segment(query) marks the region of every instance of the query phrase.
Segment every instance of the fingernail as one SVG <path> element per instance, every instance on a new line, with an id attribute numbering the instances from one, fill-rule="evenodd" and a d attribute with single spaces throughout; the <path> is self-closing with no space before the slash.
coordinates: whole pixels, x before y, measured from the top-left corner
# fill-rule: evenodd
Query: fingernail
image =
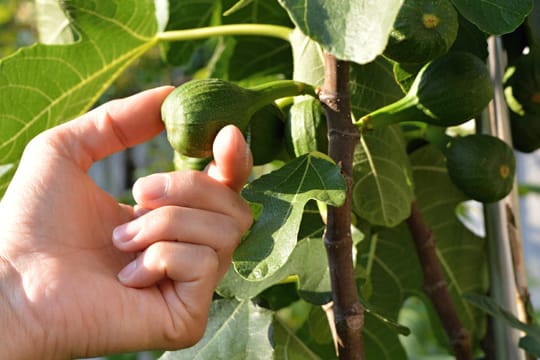
<path id="1" fill-rule="evenodd" d="M 117 226 L 113 231 L 113 240 L 117 242 L 126 242 L 132 240 L 139 231 L 139 226 L 137 221 L 133 221 L 128 223 Z"/>
<path id="2" fill-rule="evenodd" d="M 126 282 L 132 276 L 135 271 L 137 266 L 136 261 L 137 260 L 133 260 L 120 271 L 117 276 L 120 281 L 122 282 Z"/>
<path id="3" fill-rule="evenodd" d="M 240 136 L 235 138 L 236 144 L 235 143 L 236 149 L 237 154 L 242 154 L 243 158 L 243 163 L 242 165 L 246 168 L 250 167 L 251 161 L 251 155 L 252 157 L 250 146 L 248 141 L 247 143 L 243 137 L 244 136 Z"/>
<path id="4" fill-rule="evenodd" d="M 153 200 L 157 200 L 164 197 L 167 194 L 169 186 L 169 176 L 162 174 L 154 174 L 138 179 L 134 186 L 133 194 L 136 199 Z"/>

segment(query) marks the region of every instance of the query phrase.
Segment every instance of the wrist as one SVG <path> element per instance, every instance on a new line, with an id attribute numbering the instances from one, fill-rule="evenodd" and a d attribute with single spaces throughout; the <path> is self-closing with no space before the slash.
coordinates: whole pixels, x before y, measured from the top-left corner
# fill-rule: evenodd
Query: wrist
<path id="1" fill-rule="evenodd" d="M 0 254 L 0 322 L 2 325 L 0 328 L 0 342 L 3 354 L 10 359 L 32 359 L 38 356 L 43 359 L 42 354 L 46 354 L 44 343 L 45 338 L 43 329 L 40 325 L 31 319 L 31 314 L 25 305 L 28 301 L 24 295 L 21 277 L 13 266 L 4 258 Z"/>

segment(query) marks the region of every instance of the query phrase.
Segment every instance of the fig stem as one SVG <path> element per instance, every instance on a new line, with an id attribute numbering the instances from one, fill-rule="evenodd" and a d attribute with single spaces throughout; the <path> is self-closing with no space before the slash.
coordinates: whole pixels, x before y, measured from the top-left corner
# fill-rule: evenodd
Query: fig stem
<path id="1" fill-rule="evenodd" d="M 300 95 L 309 95 L 316 98 L 316 89 L 312 86 L 308 84 L 292 80 L 278 80 L 249 88 L 248 90 L 257 92 L 257 99 L 253 107 L 258 109 L 278 99 L 292 97 Z"/>

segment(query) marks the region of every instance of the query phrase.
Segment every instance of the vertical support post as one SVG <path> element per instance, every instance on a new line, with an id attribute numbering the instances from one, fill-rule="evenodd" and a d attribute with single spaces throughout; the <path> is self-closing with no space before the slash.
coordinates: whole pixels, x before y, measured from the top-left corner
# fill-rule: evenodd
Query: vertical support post
<path id="1" fill-rule="evenodd" d="M 505 198 L 498 202 L 484 205 L 484 208 L 490 281 L 490 293 L 495 302 L 524 322 L 525 315 L 518 291 L 518 280 L 524 282 L 516 275 L 516 265 L 523 264 L 523 256 L 516 221 L 519 218 L 516 185 L 514 190 Z M 498 137 L 511 145 L 511 138 L 508 109 L 505 102 L 502 84 L 505 62 L 501 39 L 492 35 L 488 40 L 489 58 L 488 63 L 494 86 L 494 97 L 482 119 L 481 127 L 483 133 Z M 492 334 L 493 352 L 496 360 L 526 360 L 526 353 L 518 347 L 519 332 L 498 319 L 493 319 Z"/>

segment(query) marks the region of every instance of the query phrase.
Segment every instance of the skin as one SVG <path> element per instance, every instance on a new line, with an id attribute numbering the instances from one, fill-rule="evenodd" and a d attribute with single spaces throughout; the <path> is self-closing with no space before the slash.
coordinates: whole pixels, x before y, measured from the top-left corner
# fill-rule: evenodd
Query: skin
<path id="1" fill-rule="evenodd" d="M 251 155 L 239 130 L 229 125 L 220 132 L 214 143 L 214 161 L 205 172 L 176 172 L 156 174 L 137 180 L 132 192 L 137 203 L 134 207 L 121 204 L 98 187 L 86 173 L 91 164 L 113 153 L 146 141 L 161 132 L 160 105 L 173 87 L 160 87 L 123 99 L 110 102 L 76 119 L 40 134 L 27 146 L 16 174 L 0 204 L 0 348 L 5 359 L 65 359 L 148 349 L 177 349 L 191 346 L 201 338 L 204 332 L 214 288 L 229 267 L 232 253 L 252 221 L 250 210 L 239 194 L 251 170 Z"/>

